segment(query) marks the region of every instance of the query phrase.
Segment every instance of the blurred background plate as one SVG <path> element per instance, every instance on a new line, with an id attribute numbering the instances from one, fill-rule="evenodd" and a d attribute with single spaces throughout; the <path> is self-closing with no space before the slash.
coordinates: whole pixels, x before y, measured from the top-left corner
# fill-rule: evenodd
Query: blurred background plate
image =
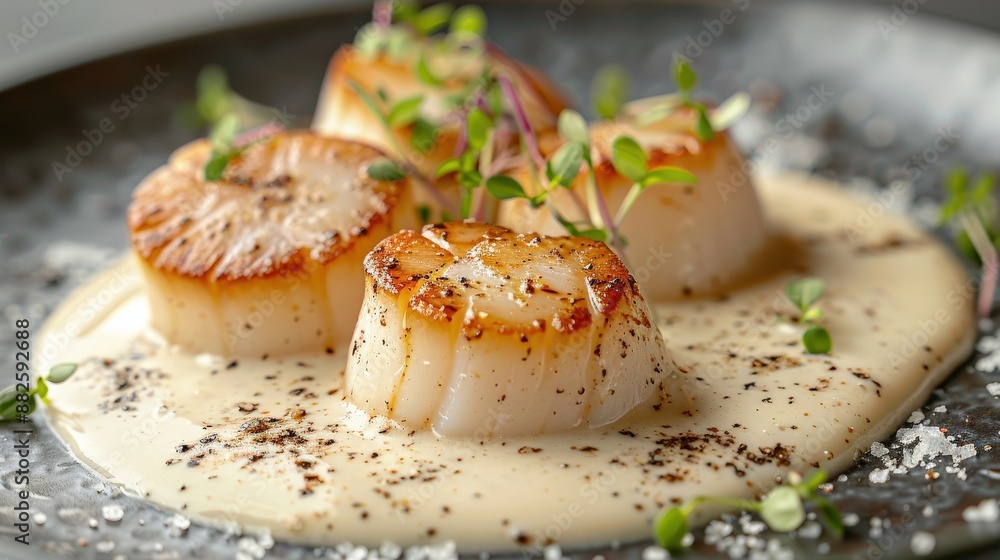
<path id="1" fill-rule="evenodd" d="M 688 54 L 698 67 L 705 96 L 718 100 L 742 88 L 754 94 L 755 108 L 733 131 L 738 141 L 763 168 L 802 170 L 839 179 L 849 188 L 881 196 L 880 211 L 905 211 L 930 225 L 934 222 L 941 175 L 955 162 L 979 171 L 997 166 L 1000 150 L 1000 39 L 994 32 L 931 15 L 934 10 L 980 9 L 957 15 L 985 26 L 1000 27 L 996 6 L 986 2 L 817 3 L 734 0 L 687 5 L 566 0 L 534 3 L 488 3 L 491 37 L 511 54 L 547 70 L 584 107 L 591 75 L 605 62 L 622 62 L 633 76 L 636 97 L 669 91 L 668 65 L 674 51 Z M 367 6 L 301 1 L 265 4 L 220 0 L 236 9 L 219 20 L 212 1 L 65 3 L 16 57 L 0 57 L 0 85 L 33 80 L 0 92 L 0 310 L 0 346 L 4 371 L 13 371 L 13 321 L 28 317 L 35 331 L 64 295 L 126 248 L 124 212 L 134 185 L 179 146 L 201 134 L 186 125 L 178 110 L 193 101 L 195 77 L 206 64 L 219 63 L 228 71 L 234 89 L 253 100 L 279 108 L 308 125 L 328 57 L 368 19 Z M 1000 431 L 1000 406 L 985 386 L 999 380 L 1000 342 L 991 337 L 981 344 L 989 359 L 974 358 L 937 391 L 924 409 L 925 423 L 944 429 L 959 443 L 974 443 L 978 454 L 955 468 L 942 464 L 931 474 L 921 469 L 878 483 L 868 477 L 882 462 L 866 455 L 835 487 L 831 500 L 861 518 L 842 543 L 822 539 L 778 539 L 801 557 L 872 558 L 913 556 L 913 545 L 933 540 L 932 556 L 994 558 L 1000 523 L 965 523 L 962 510 L 1000 492 L 1000 451 L 993 449 Z M 0 455 L 0 484 L 5 495 L 0 513 L 0 557 L 169 558 L 299 558 L 334 557 L 332 551 L 297 547 L 194 525 L 127 495 L 78 462 L 38 417 L 32 451 L 32 547 L 13 544 L 12 510 L 8 506 L 15 467 L 7 451 Z M 15 30 L 21 17 L 39 10 L 42 2 L 21 2 L 0 8 L 7 31 Z M 579 558 L 639 558 L 645 544 L 580 553 Z M 0 426 L 0 448 L 12 449 L 12 426 Z M 691 558 L 718 556 L 713 547 L 701 545 L 690 553 Z M 74 66 L 84 61 L 145 44 L 145 48 Z M 162 44 L 210 30 L 216 33 Z M 123 519 L 114 522 L 116 506 L 124 510 Z M 894 457 L 904 451 L 889 442 Z"/>

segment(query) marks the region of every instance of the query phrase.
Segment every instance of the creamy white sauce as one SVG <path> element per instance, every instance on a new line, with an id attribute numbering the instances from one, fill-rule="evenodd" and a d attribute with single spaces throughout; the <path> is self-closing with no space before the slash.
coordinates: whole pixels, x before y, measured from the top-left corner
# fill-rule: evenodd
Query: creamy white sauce
<path id="1" fill-rule="evenodd" d="M 768 489 L 779 474 L 816 465 L 835 472 L 850 466 L 856 453 L 889 434 L 970 351 L 975 334 L 972 307 L 974 285 L 946 249 L 906 220 L 811 178 L 779 177 L 759 181 L 761 200 L 776 230 L 789 239 L 782 258 L 788 268 L 724 298 L 656 305 L 664 336 L 687 376 L 671 406 L 656 410 L 646 405 L 610 427 L 504 440 L 440 439 L 430 432 L 411 433 L 382 419 L 373 420 L 344 403 L 340 386 L 344 355 L 309 355 L 280 359 L 228 361 L 167 348 L 147 329 L 148 311 L 134 266 L 126 261 L 92 281 L 61 306 L 47 325 L 44 343 L 60 349 L 52 362 L 77 361 L 83 364 L 73 380 L 52 388 L 51 421 L 80 458 L 128 490 L 202 521 L 268 528 L 276 539 L 316 545 L 347 541 L 374 546 L 387 538 L 402 544 L 455 539 L 461 551 L 505 550 L 557 541 L 567 548 L 647 538 L 651 519 L 662 505 L 701 494 L 748 495 Z M 803 354 L 799 327 L 781 319 L 793 312 L 782 293 L 788 279 L 807 274 L 825 279 L 828 293 L 820 301 L 835 346 L 829 357 Z M 671 264 L 668 260 L 634 271 L 639 278 Z M 94 304 L 106 311 L 91 317 Z"/>

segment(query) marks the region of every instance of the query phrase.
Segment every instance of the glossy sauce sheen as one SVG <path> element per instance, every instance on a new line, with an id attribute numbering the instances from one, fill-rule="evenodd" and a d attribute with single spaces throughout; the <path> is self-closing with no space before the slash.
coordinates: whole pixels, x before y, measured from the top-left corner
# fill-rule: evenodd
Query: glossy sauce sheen
<path id="1" fill-rule="evenodd" d="M 701 494 L 748 495 L 770 488 L 776 475 L 815 464 L 835 472 L 851 465 L 855 453 L 890 433 L 970 351 L 975 335 L 972 302 L 974 286 L 948 251 L 903 218 L 871 213 L 869 205 L 819 181 L 793 176 L 759 180 L 761 200 L 776 230 L 785 235 L 784 266 L 764 281 L 718 298 L 656 306 L 663 333 L 678 365 L 686 372 L 671 406 L 643 405 L 609 427 L 499 440 L 436 437 L 432 431 L 410 432 L 383 419 L 372 419 L 344 402 L 340 381 L 346 355 L 306 355 L 281 359 L 227 361 L 166 348 L 145 330 L 149 318 L 134 267 L 126 262 L 88 284 L 52 317 L 45 335 L 56 344 L 66 334 L 75 333 L 54 361 L 79 361 L 84 365 L 70 382 L 52 388 L 51 420 L 78 455 L 125 488 L 198 520 L 269 528 L 275 539 L 326 545 L 346 540 L 373 546 L 388 538 L 401 544 L 456 540 L 461 551 L 506 550 L 558 541 L 565 548 L 647 538 L 652 517 L 663 504 Z M 827 281 L 827 294 L 820 300 L 835 347 L 830 356 L 804 356 L 798 327 L 781 319 L 794 313 L 782 293 L 788 279 L 812 274 Z M 77 307 L 107 291 L 111 295 L 106 314 L 87 324 L 78 320 Z M 634 263 L 639 280 L 670 262 Z"/>

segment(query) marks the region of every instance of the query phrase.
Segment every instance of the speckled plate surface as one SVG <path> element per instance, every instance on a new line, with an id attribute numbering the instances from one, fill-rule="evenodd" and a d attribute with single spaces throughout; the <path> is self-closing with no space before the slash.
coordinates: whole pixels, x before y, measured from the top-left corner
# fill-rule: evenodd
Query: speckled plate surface
<path id="1" fill-rule="evenodd" d="M 736 0 L 703 6 L 633 5 L 559 2 L 490 6 L 490 35 L 510 53 L 546 69 L 583 104 L 592 73 L 606 61 L 622 61 L 634 77 L 636 97 L 669 90 L 668 68 L 672 52 L 681 51 L 696 60 L 706 93 L 718 99 L 745 88 L 755 97 L 755 110 L 735 128 L 736 138 L 761 165 L 816 172 L 873 194 L 877 200 L 859 220 L 876 219 L 883 211 L 907 212 L 931 224 L 935 215 L 935 186 L 948 166 L 959 161 L 976 170 L 996 165 L 1000 149 L 1000 36 L 915 14 L 899 25 L 889 8 L 872 10 L 798 3 L 764 5 Z M 37 334 L 47 314 L 70 290 L 115 258 L 126 245 L 124 210 L 134 185 L 181 144 L 198 135 L 177 119 L 177 107 L 193 100 L 195 75 L 207 63 L 218 62 L 228 69 L 234 88 L 252 99 L 283 109 L 302 125 L 308 123 L 328 57 L 368 16 L 352 12 L 243 30 L 136 52 L 93 63 L 0 94 L 0 259 L 0 351 L 6 386 L 13 381 L 13 322 L 26 317 Z M 956 445 L 974 444 L 976 454 L 954 466 L 949 456 L 898 474 L 884 469 L 901 461 L 913 446 L 897 433 L 880 458 L 866 453 L 852 470 L 834 482 L 830 497 L 854 523 L 842 543 L 806 534 L 778 539 L 800 557 L 859 558 L 912 557 L 916 551 L 939 557 L 992 558 L 1000 554 L 1000 521 L 966 523 L 963 511 L 1000 491 L 1000 403 L 985 387 L 1000 380 L 1000 343 L 988 321 L 976 356 L 943 385 L 923 408 L 921 425 L 943 429 Z M 39 415 L 35 420 L 31 446 L 32 546 L 13 543 L 14 425 L 0 425 L 0 558 L 336 558 L 336 551 L 288 546 L 259 535 L 243 535 L 198 526 L 126 494 L 77 461 Z M 639 558 L 646 544 L 575 553 L 575 557 Z M 701 535 L 689 558 L 726 556 Z"/>

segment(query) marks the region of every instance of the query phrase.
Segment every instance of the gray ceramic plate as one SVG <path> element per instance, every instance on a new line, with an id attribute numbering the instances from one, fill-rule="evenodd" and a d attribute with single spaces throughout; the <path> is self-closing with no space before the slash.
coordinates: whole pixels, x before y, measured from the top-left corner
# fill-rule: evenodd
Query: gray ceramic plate
<path id="1" fill-rule="evenodd" d="M 928 220 L 935 187 L 947 165 L 958 161 L 977 169 L 996 164 L 1000 146 L 1000 37 L 917 14 L 888 32 L 880 24 L 892 11 L 791 3 L 763 8 L 738 0 L 698 7 L 568 2 L 489 7 L 490 35 L 512 54 L 544 68 L 584 103 L 591 74 L 605 61 L 622 61 L 636 79 L 635 96 L 669 90 L 667 67 L 674 51 L 695 57 L 705 92 L 719 99 L 741 88 L 752 91 L 758 107 L 734 130 L 740 143 L 765 165 L 822 173 L 868 191 L 900 180 L 913 187 L 891 201 Z M 166 160 L 171 150 L 197 135 L 176 117 L 177 107 L 193 100 L 195 75 L 205 64 L 219 62 L 229 71 L 234 88 L 259 102 L 283 108 L 307 123 L 329 55 L 369 17 L 360 12 L 272 24 L 126 54 L 79 67 L 0 93 L 0 310 L 0 348 L 5 372 L 13 372 L 13 321 L 27 317 L 36 330 L 62 297 L 126 246 L 123 212 L 136 181 Z M 957 442 L 975 444 L 978 454 L 960 464 L 966 476 L 942 468 L 938 479 L 929 480 L 921 469 L 875 485 L 868 474 L 882 462 L 867 455 L 835 485 L 832 501 L 861 517 L 844 542 L 780 538 L 801 557 L 860 558 L 908 557 L 917 531 L 934 535 L 933 556 L 992 557 L 1000 541 L 1000 523 L 964 523 L 962 510 L 1000 492 L 1000 451 L 993 449 L 1000 426 L 1000 406 L 984 387 L 1000 375 L 975 369 L 978 355 L 937 391 L 924 409 L 927 423 L 947 429 Z M 197 526 L 177 527 L 172 514 L 120 493 L 109 482 L 77 462 L 39 416 L 31 445 L 32 545 L 14 544 L 12 426 L 0 426 L 0 552 L 15 558 L 71 557 L 101 558 L 255 558 L 265 551 L 269 558 L 316 558 L 330 551 L 267 543 Z M 151 68 L 163 78 L 125 111 L 119 100 L 139 86 Z M 645 545 L 579 552 L 579 557 L 638 558 Z M 124 519 L 109 522 L 101 512 L 105 505 L 121 506 Z M 688 558 L 718 556 L 713 546 L 697 545 Z M 98 136 L 91 131 L 107 118 L 114 129 Z M 870 530 L 872 517 L 880 518 L 880 530 Z"/>

